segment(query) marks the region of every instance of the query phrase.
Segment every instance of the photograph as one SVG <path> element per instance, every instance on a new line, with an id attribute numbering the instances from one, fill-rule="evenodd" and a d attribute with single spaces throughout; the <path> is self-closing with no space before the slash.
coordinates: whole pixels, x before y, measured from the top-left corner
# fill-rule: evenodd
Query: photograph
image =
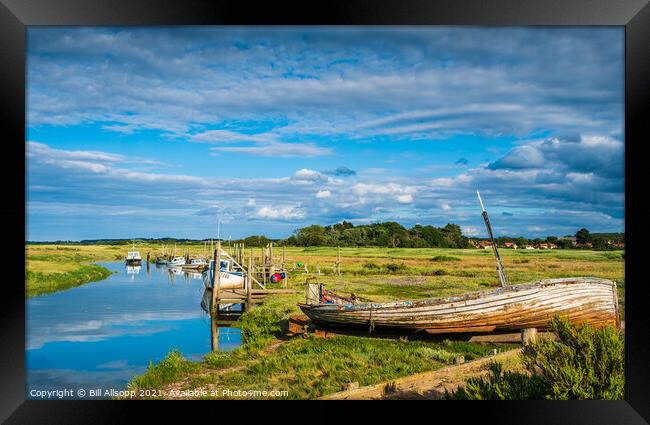
<path id="1" fill-rule="evenodd" d="M 625 400 L 626 26 L 337 25 L 29 26 L 25 30 L 25 400 L 315 400 Z"/>

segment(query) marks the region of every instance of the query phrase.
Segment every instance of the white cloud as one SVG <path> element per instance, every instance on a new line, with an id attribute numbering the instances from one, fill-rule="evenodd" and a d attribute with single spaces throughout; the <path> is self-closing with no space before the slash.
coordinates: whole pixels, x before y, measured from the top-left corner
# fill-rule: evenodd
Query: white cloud
<path id="1" fill-rule="evenodd" d="M 413 200 L 413 196 L 410 194 L 405 194 L 401 195 L 398 195 L 397 198 L 396 198 L 399 203 L 407 204 L 412 202 Z"/>
<path id="2" fill-rule="evenodd" d="M 283 143 L 275 142 L 260 146 L 238 146 L 216 147 L 209 148 L 214 153 L 221 153 L 219 152 L 247 154 L 260 156 L 283 157 L 310 157 L 328 155 L 332 153 L 332 149 L 320 147 L 311 143 Z"/>
<path id="3" fill-rule="evenodd" d="M 477 236 L 481 233 L 480 232 L 479 228 L 470 226 L 461 226 L 461 230 L 464 235 L 469 236 Z"/>
<path id="4" fill-rule="evenodd" d="M 323 179 L 322 175 L 316 171 L 304 168 L 296 171 L 292 177 L 293 180 L 304 181 L 308 181 L 312 182 L 319 181 Z"/>
<path id="5" fill-rule="evenodd" d="M 288 207 L 263 207 L 258 210 L 255 215 L 260 218 L 271 219 L 289 220 L 292 219 L 301 219 L 305 217 L 305 211 L 297 207 L 286 206 Z"/>
<path id="6" fill-rule="evenodd" d="M 325 198 L 329 198 L 332 195 L 330 191 L 328 190 L 320 190 L 316 193 L 315 197 L 321 199 Z"/>

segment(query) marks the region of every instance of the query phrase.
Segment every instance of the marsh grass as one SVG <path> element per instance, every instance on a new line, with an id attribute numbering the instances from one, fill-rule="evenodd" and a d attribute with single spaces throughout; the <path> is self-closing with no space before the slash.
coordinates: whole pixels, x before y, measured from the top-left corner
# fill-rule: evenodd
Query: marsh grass
<path id="1" fill-rule="evenodd" d="M 192 372 L 196 371 L 201 368 L 198 363 L 190 361 L 184 358 L 178 349 L 174 347 L 162 361 L 154 365 L 151 361 L 146 372 L 144 374 L 134 377 L 128 385 L 129 389 L 159 388 L 163 385 L 173 382 Z"/>
<path id="2" fill-rule="evenodd" d="M 454 356 L 463 355 L 468 359 L 487 355 L 492 346 L 476 346 L 469 344 L 448 344 L 345 336 L 330 339 L 312 338 L 297 338 L 288 341 L 275 351 L 263 356 L 249 356 L 243 348 L 227 353 L 206 354 L 205 362 L 209 367 L 219 369 L 245 364 L 245 368 L 219 374 L 201 374 L 190 380 L 190 387 L 210 385 L 227 389 L 287 390 L 291 399 L 308 399 L 339 391 L 346 383 L 357 382 L 362 386 L 438 368 L 453 363 Z"/>
<path id="3" fill-rule="evenodd" d="M 111 272 L 104 267 L 92 264 L 93 265 L 78 265 L 73 271 L 58 273 L 45 273 L 26 270 L 25 274 L 26 294 L 27 298 L 50 293 L 57 292 L 75 287 L 89 282 L 98 281 L 110 276 Z"/>

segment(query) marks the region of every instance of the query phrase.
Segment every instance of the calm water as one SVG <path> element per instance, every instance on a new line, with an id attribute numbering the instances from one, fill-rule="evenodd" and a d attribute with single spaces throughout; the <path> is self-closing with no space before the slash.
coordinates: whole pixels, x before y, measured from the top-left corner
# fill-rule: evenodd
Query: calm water
<path id="1" fill-rule="evenodd" d="M 27 372 L 27 398 L 37 398 L 31 390 L 71 390 L 98 388 L 122 390 L 134 375 L 145 371 L 150 361 L 156 362 L 164 358 L 171 348 L 177 347 L 186 358 L 197 359 L 210 350 L 210 320 L 200 306 L 204 289 L 200 274 L 183 273 L 175 274 L 166 268 L 152 265 L 148 273 L 145 264 L 139 269 L 127 268 L 121 263 L 98 263 L 117 273 L 103 281 L 91 283 L 62 292 L 32 298 L 27 301 L 27 345 L 26 350 Z M 219 334 L 219 348 L 225 351 L 233 349 L 241 343 L 239 328 L 221 328 Z"/>

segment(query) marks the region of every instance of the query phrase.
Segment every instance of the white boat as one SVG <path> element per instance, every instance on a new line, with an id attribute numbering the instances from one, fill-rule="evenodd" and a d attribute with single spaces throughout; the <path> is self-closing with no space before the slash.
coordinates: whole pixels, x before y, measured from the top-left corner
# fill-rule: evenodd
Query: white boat
<path id="1" fill-rule="evenodd" d="M 201 258 L 196 258 L 198 259 L 192 259 L 189 264 L 185 264 L 181 267 L 188 269 L 197 269 L 206 268 L 208 267 L 208 263 L 205 259 Z"/>
<path id="2" fill-rule="evenodd" d="M 221 289 L 244 289 L 244 273 L 241 271 L 235 271 L 233 270 L 231 261 L 223 259 L 220 262 L 220 270 L 219 285 Z M 210 260 L 209 268 L 203 272 L 203 280 L 206 288 L 213 288 L 213 280 L 214 260 Z"/>
<path id="3" fill-rule="evenodd" d="M 180 266 L 185 265 L 186 261 L 184 257 L 174 257 L 166 264 L 169 266 Z"/>
<path id="4" fill-rule="evenodd" d="M 139 252 L 137 251 L 129 251 L 127 254 L 126 259 L 126 263 L 128 264 L 132 264 L 136 265 L 141 263 L 142 259 Z"/>

